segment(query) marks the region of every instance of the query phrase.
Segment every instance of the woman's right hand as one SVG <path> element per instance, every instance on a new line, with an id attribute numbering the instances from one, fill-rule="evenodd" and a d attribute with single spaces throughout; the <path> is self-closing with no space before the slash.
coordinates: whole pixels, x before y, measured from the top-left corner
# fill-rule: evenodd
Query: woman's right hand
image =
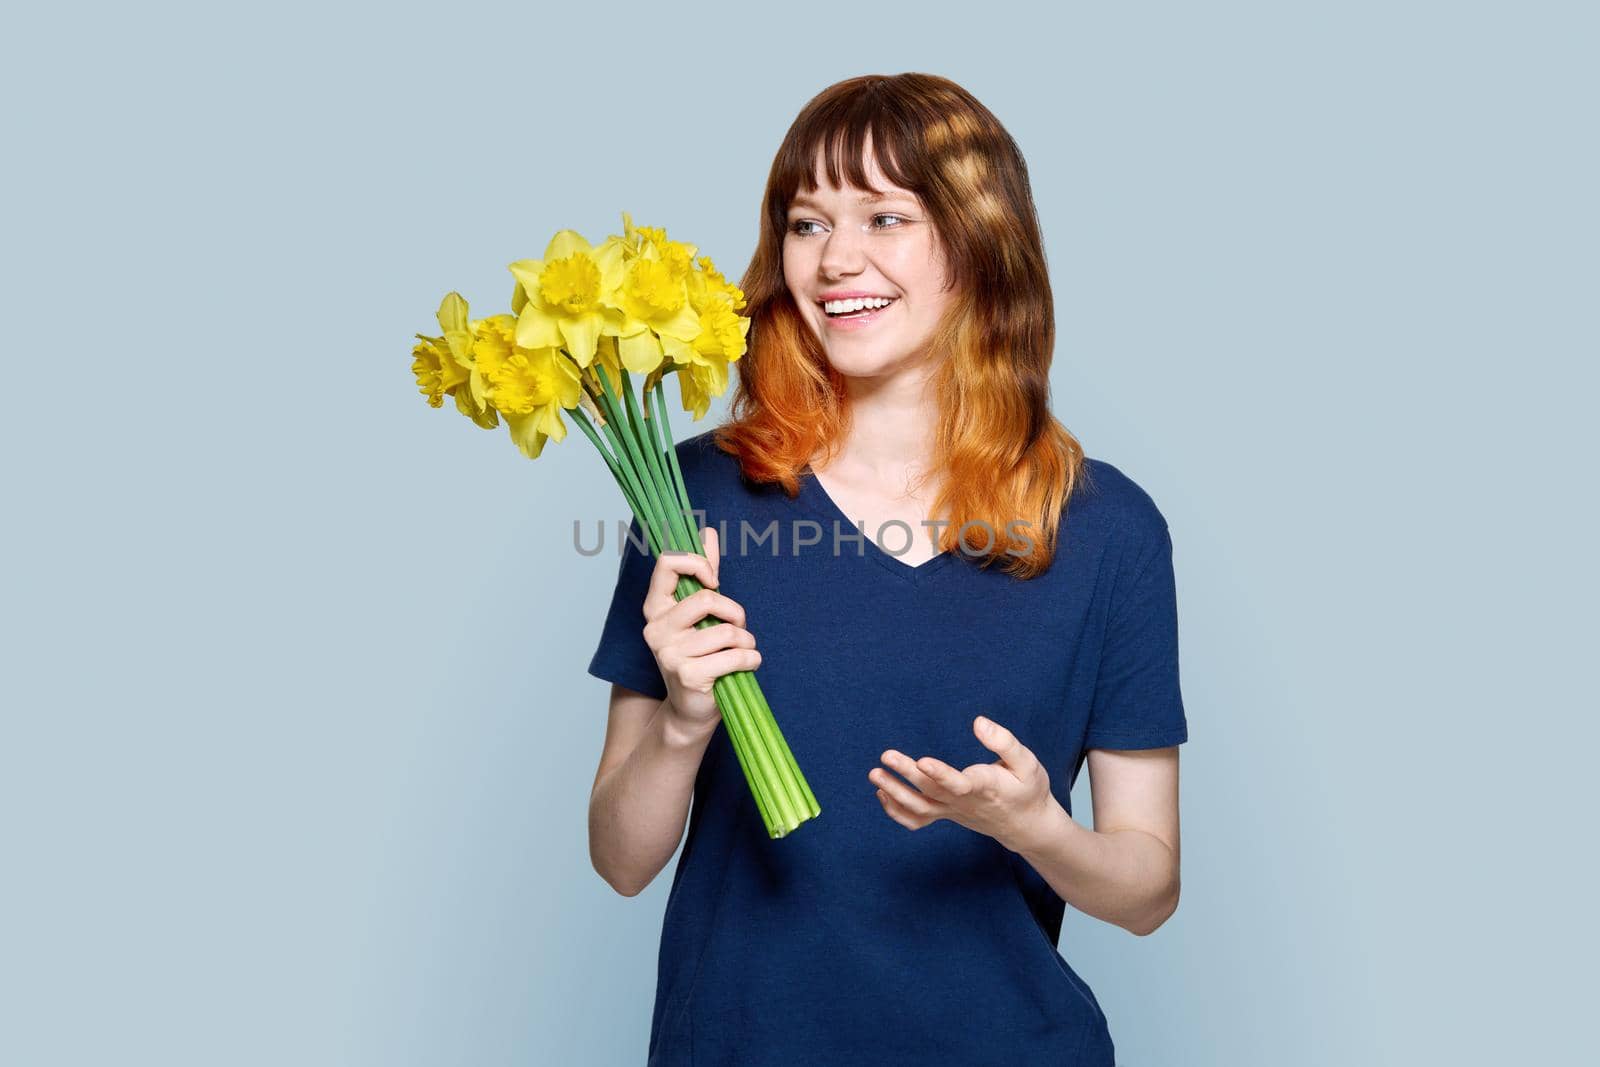
<path id="1" fill-rule="evenodd" d="M 736 602 L 717 591 L 719 548 L 715 527 L 707 527 L 701 535 L 705 554 L 668 550 L 658 556 L 644 601 L 644 637 L 655 658 L 668 691 L 669 710 L 687 729 L 711 732 L 721 716 L 712 691 L 716 678 L 741 670 L 754 670 L 762 660 L 753 636 L 745 627 L 745 610 Z M 674 596 L 680 574 L 692 576 L 707 587 L 679 602 Z M 724 621 L 710 627 L 696 628 L 695 623 L 709 615 Z"/>

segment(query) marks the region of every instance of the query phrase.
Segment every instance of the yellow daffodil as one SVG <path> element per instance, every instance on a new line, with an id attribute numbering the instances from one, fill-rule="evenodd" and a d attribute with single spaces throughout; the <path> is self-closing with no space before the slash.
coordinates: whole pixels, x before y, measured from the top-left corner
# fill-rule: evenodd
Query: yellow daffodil
<path id="1" fill-rule="evenodd" d="M 463 346 L 468 355 L 468 375 L 467 388 L 455 388 L 453 392 L 458 410 L 482 428 L 493 429 L 499 425 L 499 418 L 487 395 L 487 372 L 505 359 L 511 348 L 510 338 L 516 322 L 511 316 L 502 314 L 479 320 L 467 320 L 466 332 L 470 337 L 470 344 Z M 465 304 L 463 300 L 460 312 L 465 315 Z M 458 334 L 452 319 L 452 332 Z"/>
<path id="2" fill-rule="evenodd" d="M 728 381 L 727 362 L 683 365 L 677 368 L 682 403 L 684 410 L 691 413 L 693 419 L 697 421 L 706 415 L 711 397 L 720 395 L 726 390 Z"/>
<path id="3" fill-rule="evenodd" d="M 469 316 L 468 302 L 458 293 L 452 291 L 444 297 L 436 314 L 451 354 L 462 367 L 470 366 L 473 337 Z"/>
<path id="4" fill-rule="evenodd" d="M 501 314 L 473 323 L 472 365 L 469 391 L 472 399 L 480 406 L 489 405 L 490 377 L 512 354 L 515 348 L 514 340 L 516 321 L 513 315 Z"/>
<path id="5" fill-rule="evenodd" d="M 550 240 L 543 259 L 513 262 L 512 313 L 470 320 L 466 301 L 454 292 L 444 298 L 438 313 L 442 336 L 417 335 L 413 366 L 420 390 L 435 408 L 452 395 L 459 410 L 481 426 L 494 427 L 502 414 L 519 448 L 532 459 L 540 455 L 546 439 L 564 440 L 566 429 L 559 412 L 579 405 L 586 373 L 593 388 L 601 383 L 596 371 L 602 367 L 613 388 L 621 388 L 623 371 L 644 375 L 647 392 L 667 373 L 678 373 L 683 406 L 697 420 L 707 415 L 710 399 L 727 391 L 730 364 L 745 354 L 750 320 L 737 313 L 746 306 L 745 296 L 695 246 L 670 239 L 663 228 L 634 226 L 630 214 L 623 212 L 623 232 L 594 247 L 574 230 L 561 230 Z"/>
<path id="6" fill-rule="evenodd" d="M 737 360 L 746 351 L 746 338 L 751 320 L 734 312 L 731 307 L 715 301 L 699 316 L 701 330 L 678 361 L 691 363 L 715 361 L 728 362 Z"/>
<path id="7" fill-rule="evenodd" d="M 489 398 L 494 407 L 505 417 L 512 438 L 529 459 L 538 458 L 547 437 L 562 442 L 567 433 L 560 415 L 561 409 L 576 407 L 582 394 L 579 371 L 576 365 L 554 346 L 529 350 L 518 347 L 489 374 Z"/>
<path id="8" fill-rule="evenodd" d="M 415 376 L 421 393 L 426 396 L 430 406 L 437 408 L 442 406 L 444 396 L 453 394 L 456 386 L 467 379 L 467 372 L 456 363 L 444 338 L 415 334 L 419 341 L 413 348 L 412 370 Z"/>
<path id="9" fill-rule="evenodd" d="M 458 411 L 469 418 L 484 429 L 492 429 L 499 425 L 499 417 L 493 407 L 475 400 L 470 388 L 459 388 L 453 393 Z"/>
<path id="10" fill-rule="evenodd" d="M 519 297 L 514 294 L 513 303 L 518 315 L 515 343 L 525 349 L 563 347 L 581 368 L 590 364 L 601 332 L 616 333 L 621 327 L 620 314 L 609 297 L 623 283 L 624 253 L 620 243 L 608 242 L 594 248 L 576 230 L 560 230 L 550 241 L 543 259 L 523 260 L 508 265 L 518 283 Z"/>
<path id="11" fill-rule="evenodd" d="M 622 388 L 621 370 L 622 366 L 618 346 L 618 339 L 613 336 L 601 337 L 597 345 L 596 357 L 591 366 L 603 368 L 611 390 L 616 391 Z M 604 388 L 603 384 L 596 378 L 596 384 Z"/>
<path id="12" fill-rule="evenodd" d="M 624 236 L 610 238 L 622 249 L 627 264 L 622 288 L 614 294 L 615 305 L 624 316 L 617 333 L 622 364 L 631 372 L 648 374 L 658 368 L 664 358 L 682 350 L 700 332 L 687 291 L 697 250 L 695 245 L 670 240 L 662 228 L 634 226 L 630 214 L 623 211 Z"/>
<path id="13" fill-rule="evenodd" d="M 720 395 L 726 390 L 728 379 L 728 364 L 738 359 L 745 351 L 750 319 L 736 314 L 725 297 L 717 296 L 706 301 L 705 308 L 700 315 L 701 331 L 686 349 L 673 358 L 678 365 L 684 409 L 692 412 L 696 421 L 707 413 L 710 397 Z"/>
<path id="14" fill-rule="evenodd" d="M 461 389 L 461 385 L 474 381 L 478 375 L 475 359 L 476 340 L 485 325 L 468 320 L 468 303 L 454 291 L 445 297 L 437 314 L 443 333 L 440 337 L 417 336 L 419 342 L 414 348 L 413 372 L 417 377 L 420 389 L 428 398 L 430 406 L 441 407 L 444 396 L 453 396 L 458 410 L 483 428 L 493 428 L 498 425 L 498 417 L 475 388 Z"/>
<path id="15" fill-rule="evenodd" d="M 631 372 L 646 373 L 658 366 L 664 356 L 678 357 L 701 332 L 699 319 L 688 299 L 687 272 L 662 257 L 653 245 L 647 247 L 627 265 L 622 285 L 615 296 L 624 318 L 618 333 L 622 363 Z"/>
<path id="16" fill-rule="evenodd" d="M 658 243 L 666 239 L 665 229 L 661 228 L 639 227 L 633 226 L 630 212 L 624 211 L 622 215 L 624 228 L 624 240 L 630 252 L 636 252 L 648 243 Z"/>
<path id="17" fill-rule="evenodd" d="M 427 396 L 430 406 L 441 407 L 445 395 L 454 395 L 457 386 L 468 379 L 471 362 L 471 334 L 467 327 L 467 302 L 457 293 L 451 292 L 443 299 L 436 315 L 444 335 L 439 338 L 416 334 L 419 342 L 413 349 L 413 372 L 417 378 L 420 391 Z"/>
<path id="18" fill-rule="evenodd" d="M 717 270 L 709 257 L 700 257 L 696 260 L 700 268 L 698 285 L 691 280 L 691 299 L 697 311 L 702 310 L 702 302 L 711 295 L 719 294 L 726 297 L 734 311 L 743 310 L 746 306 L 745 293 L 738 287 L 728 282 L 722 273 Z"/>
<path id="19" fill-rule="evenodd" d="M 629 212 L 623 212 L 624 234 L 622 241 L 625 250 L 629 257 L 642 253 L 647 247 L 653 247 L 662 258 L 667 260 L 683 271 L 687 271 L 690 262 L 697 253 L 697 246 L 670 240 L 664 228 L 652 227 L 634 227 Z"/>
<path id="20" fill-rule="evenodd" d="M 740 315 L 746 299 L 694 246 L 669 239 L 664 229 L 635 227 L 624 212 L 624 233 L 593 247 L 572 229 L 557 232 L 541 259 L 514 262 L 511 312 L 474 320 L 459 293 L 449 293 L 439 307 L 440 336 L 417 335 L 412 367 L 420 391 L 435 408 L 448 396 L 480 426 L 493 427 L 503 418 L 513 441 L 527 458 L 539 458 L 547 441 L 566 439 L 563 409 L 573 410 L 580 427 L 601 452 L 639 524 L 651 531 L 651 551 L 656 553 L 693 543 L 693 526 L 684 531 L 671 516 L 694 513 L 677 465 L 656 463 L 656 451 L 672 443 L 667 412 L 655 402 L 664 376 L 678 373 L 683 406 L 697 421 L 707 414 L 711 399 L 727 391 L 730 364 L 745 354 L 750 320 Z M 747 671 L 741 679 L 718 679 L 717 701 L 769 838 L 781 838 L 821 812 L 817 800 L 797 767 L 756 678 Z M 644 403 L 634 404 L 635 385 L 629 372 L 643 374 Z M 603 374 L 613 396 L 599 393 Z"/>

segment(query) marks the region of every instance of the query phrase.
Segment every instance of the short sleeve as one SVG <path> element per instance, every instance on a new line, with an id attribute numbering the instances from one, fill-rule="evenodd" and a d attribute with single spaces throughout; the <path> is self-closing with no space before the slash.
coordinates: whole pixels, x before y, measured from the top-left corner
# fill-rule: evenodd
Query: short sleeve
<path id="1" fill-rule="evenodd" d="M 1179 680 L 1178 626 L 1172 541 L 1165 523 L 1159 521 L 1158 531 L 1143 549 L 1127 553 L 1133 562 L 1114 584 L 1084 749 L 1145 749 L 1172 746 L 1187 741 L 1187 727 Z"/>
<path id="2" fill-rule="evenodd" d="M 588 674 L 659 699 L 666 699 L 667 689 L 654 656 L 644 638 L 643 603 L 655 562 L 636 518 L 624 543 L 616 582 L 598 646 L 588 666 Z"/>

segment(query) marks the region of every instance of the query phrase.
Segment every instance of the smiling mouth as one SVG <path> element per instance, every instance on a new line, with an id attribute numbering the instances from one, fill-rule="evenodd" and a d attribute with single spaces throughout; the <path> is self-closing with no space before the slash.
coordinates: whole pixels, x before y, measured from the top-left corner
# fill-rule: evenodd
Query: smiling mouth
<path id="1" fill-rule="evenodd" d="M 853 318 L 865 318 L 892 307 L 894 303 L 898 302 L 898 298 L 888 298 L 890 303 L 880 306 L 870 307 L 848 312 L 834 313 L 827 312 L 824 305 L 819 304 L 828 318 L 836 320 L 845 320 Z"/>

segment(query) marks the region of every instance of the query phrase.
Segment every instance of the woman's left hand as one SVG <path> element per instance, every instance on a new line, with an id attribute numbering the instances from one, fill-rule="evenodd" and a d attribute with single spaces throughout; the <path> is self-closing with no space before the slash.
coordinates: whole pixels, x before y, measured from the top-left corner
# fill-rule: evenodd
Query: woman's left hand
<path id="1" fill-rule="evenodd" d="M 981 716 L 974 721 L 974 733 L 983 745 L 1001 757 L 994 763 L 975 764 L 959 771 L 931 756 L 913 760 L 894 750 L 884 752 L 882 762 L 906 780 L 875 767 L 868 777 L 878 788 L 877 795 L 887 815 L 913 832 L 943 818 L 994 838 L 1016 852 L 1014 844 L 1047 819 L 1056 802 L 1050 790 L 1048 774 L 1033 753 L 1006 728 Z"/>

